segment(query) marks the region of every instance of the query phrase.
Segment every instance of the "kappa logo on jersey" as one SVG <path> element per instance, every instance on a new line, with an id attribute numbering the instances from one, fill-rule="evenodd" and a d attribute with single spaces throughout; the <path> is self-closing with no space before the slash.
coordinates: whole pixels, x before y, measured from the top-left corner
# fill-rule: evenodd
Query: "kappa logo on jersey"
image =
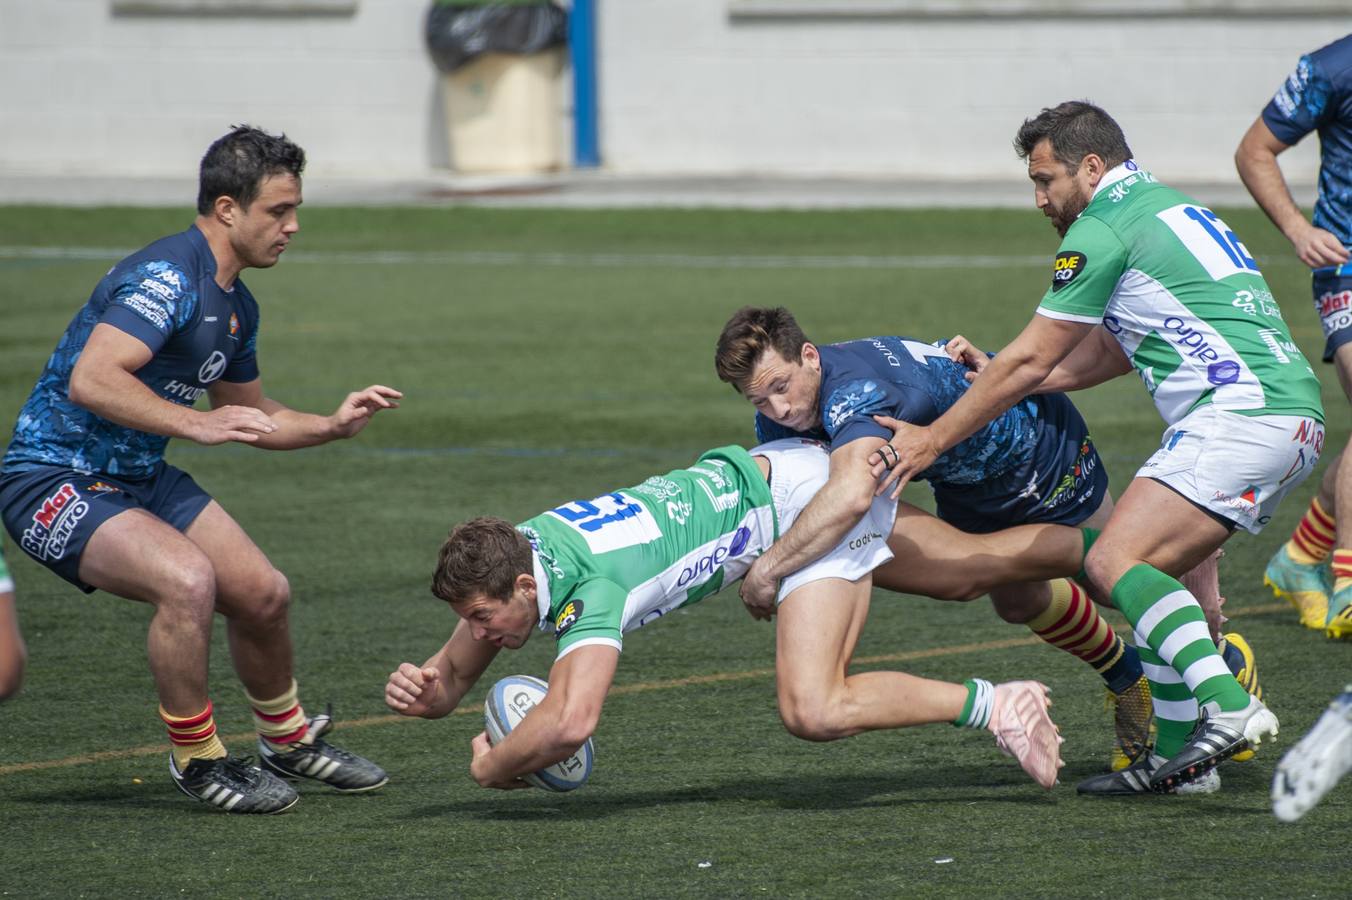
<path id="1" fill-rule="evenodd" d="M 79 521 L 89 512 L 90 506 L 81 496 L 72 483 L 67 482 L 45 500 L 32 518 L 32 525 L 21 534 L 21 547 L 38 560 L 62 558 L 71 535 Z"/>
<path id="2" fill-rule="evenodd" d="M 857 380 L 846 383 L 831 394 L 827 408 L 827 430 L 833 436 L 851 417 L 882 410 L 886 397 L 875 380 Z"/>
<path id="3" fill-rule="evenodd" d="M 88 491 L 104 493 L 119 492 L 121 488 L 106 483 L 102 481 L 98 481 L 93 484 L 88 486 Z"/>
<path id="4" fill-rule="evenodd" d="M 579 599 L 569 601 L 561 610 L 555 621 L 555 637 L 562 637 L 577 621 L 583 610 L 583 602 Z"/>
<path id="5" fill-rule="evenodd" d="M 1055 256 L 1051 286 L 1053 294 L 1071 283 L 1085 267 L 1087 263 L 1087 257 L 1082 251 L 1064 251 Z"/>
<path id="6" fill-rule="evenodd" d="M 238 340 L 238 333 L 240 329 L 240 326 L 238 318 L 236 314 L 232 313 L 229 318 L 229 336 L 234 339 Z"/>

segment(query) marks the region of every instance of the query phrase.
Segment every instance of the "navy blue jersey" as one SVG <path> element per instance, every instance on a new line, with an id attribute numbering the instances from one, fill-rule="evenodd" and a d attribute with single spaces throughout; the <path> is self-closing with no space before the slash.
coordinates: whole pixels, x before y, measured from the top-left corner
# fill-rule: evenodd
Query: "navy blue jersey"
<path id="1" fill-rule="evenodd" d="M 185 232 L 161 239 L 116 264 L 101 281 L 68 326 L 21 411 L 2 468 L 9 473 L 41 466 L 56 466 L 135 479 L 148 477 L 162 459 L 168 438 L 118 425 L 77 406 L 69 399 L 69 379 L 74 366 L 96 324 L 106 323 L 144 342 L 155 355 L 135 376 L 163 399 L 190 407 L 213 381 L 248 382 L 259 377 L 255 356 L 259 306 L 240 280 L 227 292 L 215 284 L 216 262 L 202 232 L 194 226 Z"/>
<path id="2" fill-rule="evenodd" d="M 1295 144 L 1311 131 L 1318 131 L 1321 148 L 1321 166 L 1313 224 L 1335 235 L 1346 246 L 1352 249 L 1352 34 L 1301 58 L 1297 66 L 1263 111 L 1262 118 L 1276 137 L 1287 145 Z"/>
<path id="3" fill-rule="evenodd" d="M 953 362 L 939 346 L 888 335 L 820 347 L 822 375 L 819 397 L 822 425 L 810 432 L 794 432 L 757 413 L 756 421 L 757 438 L 762 442 L 790 436 L 805 436 L 827 441 L 833 447 L 867 436 L 889 439 L 893 434 L 873 420 L 872 415 L 886 415 L 916 425 L 929 425 L 950 408 L 968 388 L 965 366 Z M 933 465 L 916 477 L 936 483 L 979 484 L 1011 470 L 1029 458 L 1038 440 L 1039 423 L 1036 402 L 1027 398 L 940 456 Z"/>

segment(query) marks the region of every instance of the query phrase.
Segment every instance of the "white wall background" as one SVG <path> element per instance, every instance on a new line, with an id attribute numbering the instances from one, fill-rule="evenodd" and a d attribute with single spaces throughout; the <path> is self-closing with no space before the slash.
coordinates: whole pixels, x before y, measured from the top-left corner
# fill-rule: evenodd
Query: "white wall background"
<path id="1" fill-rule="evenodd" d="M 1068 15 L 1026 19 L 735 19 L 726 0 L 598 0 L 601 147 L 605 168 L 620 173 L 828 174 L 997 179 L 1022 172 L 1009 143 L 1022 118 L 1063 99 L 1089 97 L 1119 118 L 1138 157 L 1166 179 L 1231 181 L 1233 146 L 1301 54 L 1347 33 L 1352 16 L 1154 18 L 1145 16 L 1075 19 Z M 311 173 L 407 178 L 432 174 L 449 162 L 437 75 L 423 46 L 422 22 L 429 0 L 358 0 L 354 14 L 228 17 L 113 15 L 111 0 L 0 0 L 0 172 L 191 176 L 204 147 L 232 123 L 245 121 L 286 132 L 308 149 Z M 1292 180 L 1313 177 L 1314 139 L 1283 158 Z M 561 116 L 571 116 L 564 84 Z"/>

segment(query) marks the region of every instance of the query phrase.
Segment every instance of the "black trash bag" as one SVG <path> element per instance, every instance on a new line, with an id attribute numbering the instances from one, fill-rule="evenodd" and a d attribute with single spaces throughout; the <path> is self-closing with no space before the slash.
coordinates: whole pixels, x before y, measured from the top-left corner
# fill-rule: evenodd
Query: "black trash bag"
<path id="1" fill-rule="evenodd" d="M 490 5 L 476 4 L 434 3 L 428 11 L 425 32 L 428 48 L 435 64 L 442 73 L 453 72 L 481 54 L 492 52 L 533 53 L 567 43 L 567 11 L 553 2 Z"/>

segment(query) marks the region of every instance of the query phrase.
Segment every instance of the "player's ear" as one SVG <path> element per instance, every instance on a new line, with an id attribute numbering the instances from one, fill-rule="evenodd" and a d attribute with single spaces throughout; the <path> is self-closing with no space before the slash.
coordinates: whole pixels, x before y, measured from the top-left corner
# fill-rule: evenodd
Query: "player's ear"
<path id="1" fill-rule="evenodd" d="M 1088 153 L 1081 162 L 1089 181 L 1091 187 L 1096 187 L 1108 170 L 1106 162 L 1102 157 L 1094 153 Z"/>
<path id="2" fill-rule="evenodd" d="M 807 365 L 815 369 L 819 366 L 820 358 L 819 352 L 815 345 L 810 342 L 806 342 L 802 345 L 801 354 L 801 358 L 802 364 Z"/>
<path id="3" fill-rule="evenodd" d="M 223 224 L 229 226 L 234 224 L 234 219 L 239 206 L 235 200 L 227 194 L 218 197 L 213 201 L 212 208 L 217 220 Z"/>
<path id="4" fill-rule="evenodd" d="M 527 573 L 521 573 L 515 578 L 514 585 L 515 592 L 523 595 L 532 602 L 536 602 L 538 586 L 533 574 Z"/>

